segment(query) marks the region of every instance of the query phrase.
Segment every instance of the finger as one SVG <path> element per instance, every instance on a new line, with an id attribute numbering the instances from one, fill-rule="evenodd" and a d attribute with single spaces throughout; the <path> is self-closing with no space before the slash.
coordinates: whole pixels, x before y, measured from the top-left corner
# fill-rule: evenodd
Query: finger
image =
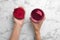
<path id="1" fill-rule="evenodd" d="M 30 18 L 31 23 L 32 21 L 32 19 Z"/>

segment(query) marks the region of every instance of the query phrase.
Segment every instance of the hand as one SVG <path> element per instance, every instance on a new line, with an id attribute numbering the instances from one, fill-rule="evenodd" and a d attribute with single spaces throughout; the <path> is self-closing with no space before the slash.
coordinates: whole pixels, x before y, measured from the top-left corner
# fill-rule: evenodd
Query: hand
<path id="1" fill-rule="evenodd" d="M 40 31 L 41 27 L 42 24 L 45 19 L 45 17 L 37 23 L 33 22 L 31 19 L 30 17 L 30 19 L 35 31 Z"/>
<path id="2" fill-rule="evenodd" d="M 16 24 L 22 26 L 24 22 L 24 19 L 16 19 L 14 16 L 13 20 L 14 18 L 14 24 Z"/>
<path id="3" fill-rule="evenodd" d="M 14 22 L 14 26 L 12 34 L 10 38 L 10 40 L 18 40 L 19 39 L 19 35 L 24 21 L 24 19 L 17 19 L 14 17 L 13 16 Z"/>

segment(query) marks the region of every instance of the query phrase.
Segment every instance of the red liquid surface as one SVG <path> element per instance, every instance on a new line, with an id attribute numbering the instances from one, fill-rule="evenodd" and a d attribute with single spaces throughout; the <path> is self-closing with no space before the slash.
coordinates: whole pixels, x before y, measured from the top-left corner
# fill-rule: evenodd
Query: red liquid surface
<path id="1" fill-rule="evenodd" d="M 31 16 L 33 19 L 37 21 L 42 20 L 44 16 L 44 12 L 40 9 L 36 8 L 38 9 L 34 9 L 31 14 Z"/>
<path id="2" fill-rule="evenodd" d="M 25 14 L 25 10 L 21 7 L 17 7 L 19 8 L 15 8 L 13 14 L 14 17 L 18 19 L 24 19 Z"/>

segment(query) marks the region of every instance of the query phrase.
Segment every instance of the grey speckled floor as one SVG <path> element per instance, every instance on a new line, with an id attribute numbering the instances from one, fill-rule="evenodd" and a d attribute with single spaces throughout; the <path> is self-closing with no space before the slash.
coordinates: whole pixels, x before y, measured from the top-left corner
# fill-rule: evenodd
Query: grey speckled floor
<path id="1" fill-rule="evenodd" d="M 13 29 L 12 30 L 13 26 L 13 21 L 12 16 L 14 8 L 19 7 L 17 6 L 21 6 L 24 7 L 26 11 L 26 15 L 24 25 L 21 32 L 20 37 L 19 39 L 22 40 L 34 40 L 34 32 L 31 24 L 29 19 L 31 11 L 36 8 L 40 8 L 41 9 L 45 12 L 46 18 L 46 19 L 43 24 L 41 30 L 41 34 L 42 40 L 60 40 L 60 0 L 0 0 L 0 40 L 9 40 L 9 38 Z"/>

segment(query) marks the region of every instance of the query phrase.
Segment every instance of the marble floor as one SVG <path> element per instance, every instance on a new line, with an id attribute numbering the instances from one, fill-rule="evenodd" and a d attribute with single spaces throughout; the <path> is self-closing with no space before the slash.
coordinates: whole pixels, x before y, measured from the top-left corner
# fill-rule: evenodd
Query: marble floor
<path id="1" fill-rule="evenodd" d="M 13 22 L 14 24 L 12 16 L 14 8 L 21 6 L 25 8 L 26 12 L 26 15 L 24 25 L 21 31 L 20 37 L 19 40 L 34 40 L 34 32 L 31 24 L 29 18 L 32 10 L 36 8 L 39 8 L 43 10 L 46 16 L 46 18 L 42 26 L 41 31 L 41 39 L 44 40 L 60 40 L 60 0 L 0 0 L 0 40 L 9 40 L 9 38 L 13 29 Z"/>

